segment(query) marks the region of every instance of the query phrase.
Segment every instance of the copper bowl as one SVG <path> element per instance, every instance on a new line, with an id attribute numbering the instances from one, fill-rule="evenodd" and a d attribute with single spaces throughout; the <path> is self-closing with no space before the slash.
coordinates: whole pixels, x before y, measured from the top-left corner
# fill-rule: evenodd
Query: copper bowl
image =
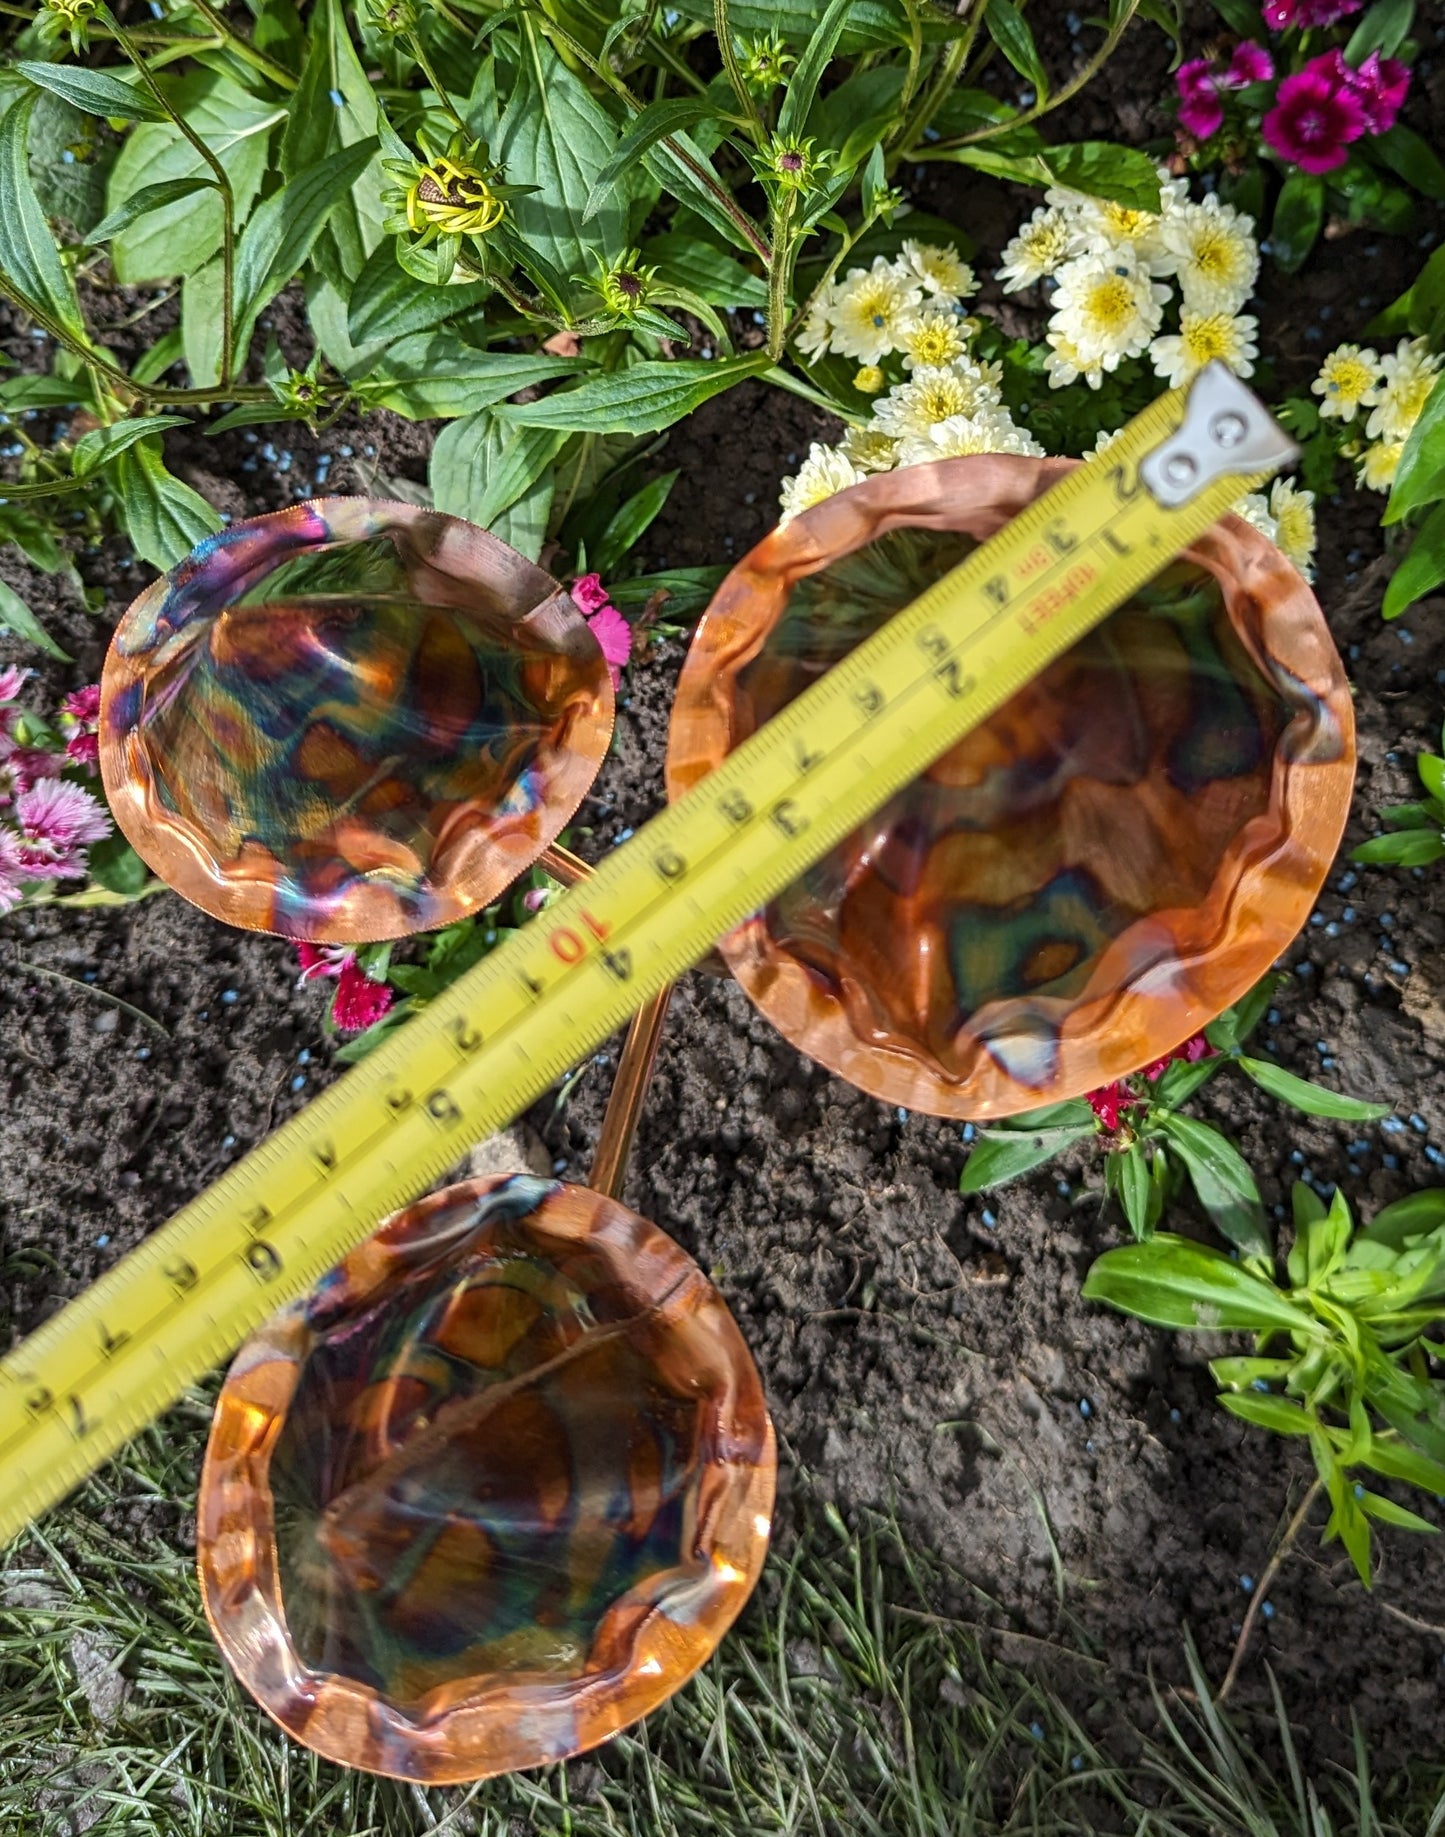
<path id="1" fill-rule="evenodd" d="M 1354 726 L 1346 678 L 1317 601 L 1299 574 L 1250 526 L 1227 516 L 1157 580 L 1018 694 L 780 897 L 722 941 L 722 954 L 751 1000 L 797 1048 L 879 1099 L 927 1112 L 983 1120 L 1078 1096 L 1170 1052 L 1255 984 L 1306 920 L 1340 841 L 1353 786 Z M 667 794 L 679 798 L 816 677 L 1077 463 L 990 455 L 915 466 L 867 479 L 772 533 L 729 573 L 696 631 L 674 701 L 667 758 Z"/>
<path id="2" fill-rule="evenodd" d="M 722 1298 L 692 1260 L 655 1226 L 600 1194 L 520 1174 L 459 1183 L 412 1205 L 241 1348 L 221 1392 L 201 1480 L 197 1557 L 205 1609 L 223 1653 L 247 1688 L 288 1734 L 336 1762 L 423 1783 L 459 1782 L 563 1759 L 597 1744 L 662 1703 L 706 1660 L 753 1590 L 767 1549 L 776 1477 L 776 1448 L 756 1367 Z"/>
<path id="3" fill-rule="evenodd" d="M 176 891 L 227 923 L 316 942 L 351 944 L 440 927 L 484 908 L 554 840 L 589 788 L 610 741 L 614 697 L 602 651 L 562 587 L 496 538 L 459 519 L 396 502 L 332 497 L 230 526 L 137 598 L 118 626 L 103 669 L 100 749 L 105 791 L 120 827 L 145 862 Z"/>

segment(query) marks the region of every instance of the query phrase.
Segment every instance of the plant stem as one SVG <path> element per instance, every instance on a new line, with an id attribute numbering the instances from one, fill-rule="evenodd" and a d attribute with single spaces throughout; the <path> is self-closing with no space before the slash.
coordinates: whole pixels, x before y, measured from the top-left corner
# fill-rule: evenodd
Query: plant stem
<path id="1" fill-rule="evenodd" d="M 466 122 L 455 106 L 448 92 L 433 68 L 423 47 L 418 33 L 407 33 L 407 41 L 415 60 L 432 87 L 445 111 L 450 117 L 460 132 L 464 134 L 468 131 Z"/>
<path id="2" fill-rule="evenodd" d="M 922 30 L 918 11 L 917 0 L 904 0 L 909 30 L 908 64 L 898 106 L 900 114 L 906 114 L 916 92 L 920 71 L 922 52 Z M 974 12 L 982 14 L 981 0 Z"/>
<path id="3" fill-rule="evenodd" d="M 69 975 L 23 959 L 12 959 L 16 967 L 55 981 L 68 984 L 117 1008 L 137 1019 L 167 1040 L 171 1037 L 164 1025 L 146 1012 L 97 985 L 89 984 Z"/>
<path id="4" fill-rule="evenodd" d="M 256 48 L 230 25 L 223 16 L 206 0 L 190 0 L 196 9 L 224 39 L 232 51 L 268 79 L 289 92 L 294 92 L 298 87 L 298 80 L 280 64 Z"/>
<path id="5" fill-rule="evenodd" d="M 783 357 L 787 331 L 787 287 L 794 243 L 790 232 L 791 221 L 797 200 L 795 191 L 785 188 L 774 206 L 771 228 L 772 253 L 768 268 L 768 354 L 775 364 Z"/>
<path id="6" fill-rule="evenodd" d="M 1253 1593 L 1227 1672 L 1216 1697 L 1216 1703 L 1222 1704 L 1228 1697 L 1237 1679 L 1254 1625 L 1272 1584 L 1304 1524 L 1310 1510 L 1323 1489 L 1323 1481 L 1317 1477 L 1309 1488 L 1274 1551 Z"/>
<path id="7" fill-rule="evenodd" d="M 766 137 L 766 132 L 738 61 L 732 34 L 727 0 L 713 0 L 714 30 L 724 68 L 755 143 L 761 147 Z"/>
<path id="8" fill-rule="evenodd" d="M 223 386 L 230 382 L 234 359 L 233 344 L 233 281 L 235 246 L 234 199 L 230 180 L 225 168 L 206 143 L 189 125 L 164 93 L 138 49 L 112 15 L 105 20 L 115 34 L 116 41 L 134 66 L 160 107 L 213 173 L 220 191 L 223 214 L 223 246 L 222 338 L 220 380 Z"/>
<path id="9" fill-rule="evenodd" d="M 941 156 L 953 149 L 991 138 L 1037 120 L 1061 106 L 1081 90 L 1096 74 L 1112 53 L 1137 10 L 1140 0 L 1124 0 L 1124 9 L 1109 31 L 1099 51 L 1060 89 L 1002 123 L 992 124 L 964 135 L 910 149 L 906 157 L 919 161 Z"/>
<path id="10" fill-rule="evenodd" d="M 925 91 L 912 115 L 893 138 L 892 144 L 899 150 L 895 157 L 900 160 L 910 157 L 907 152 L 920 139 L 935 115 L 957 83 L 982 27 L 984 8 L 978 5 L 973 13 L 964 32 L 951 42 L 941 60 L 933 80 Z"/>

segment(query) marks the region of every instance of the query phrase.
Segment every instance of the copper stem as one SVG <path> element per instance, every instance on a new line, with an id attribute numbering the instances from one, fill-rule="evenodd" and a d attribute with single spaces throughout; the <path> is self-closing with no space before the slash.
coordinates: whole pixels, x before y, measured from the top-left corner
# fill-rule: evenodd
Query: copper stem
<path id="1" fill-rule="evenodd" d="M 620 1200 L 629 1157 L 662 1036 L 672 992 L 670 985 L 637 1012 L 629 1029 L 595 1148 L 590 1183 L 592 1190 Z M 542 852 L 538 865 L 569 888 L 589 879 L 593 870 L 577 856 L 554 842 Z"/>
<path id="2" fill-rule="evenodd" d="M 638 1011 L 633 1020 L 624 1045 L 595 1150 L 589 1184 L 593 1190 L 620 1201 L 627 1164 L 663 1032 L 672 991 L 670 984 Z"/>

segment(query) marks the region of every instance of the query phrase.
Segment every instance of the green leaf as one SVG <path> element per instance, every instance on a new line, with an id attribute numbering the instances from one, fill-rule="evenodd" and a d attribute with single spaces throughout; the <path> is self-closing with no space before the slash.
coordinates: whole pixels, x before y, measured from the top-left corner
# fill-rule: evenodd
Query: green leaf
<path id="1" fill-rule="evenodd" d="M 852 5 L 852 0 L 831 0 L 810 37 L 807 48 L 789 78 L 778 118 L 777 132 L 782 138 L 802 134 L 824 73 L 833 57 Z"/>
<path id="2" fill-rule="evenodd" d="M 1342 1120 L 1375 1121 L 1391 1112 L 1392 1105 L 1357 1099 L 1330 1090 L 1298 1077 L 1272 1062 L 1242 1056 L 1238 1061 L 1239 1065 L 1256 1084 L 1270 1095 L 1307 1115 Z"/>
<path id="3" fill-rule="evenodd" d="M 1296 272 L 1303 264 L 1318 239 L 1324 221 L 1326 190 L 1324 179 L 1295 167 L 1289 174 L 1280 191 L 1270 232 L 1271 249 L 1277 265 L 1287 273 Z"/>
<path id="4" fill-rule="evenodd" d="M 1393 574 L 1387 586 L 1381 610 L 1386 620 L 1397 617 L 1415 602 L 1445 582 L 1445 502 L 1436 506 L 1414 535 L 1408 552 Z"/>
<path id="5" fill-rule="evenodd" d="M 1383 518 L 1384 523 L 1395 523 L 1413 511 L 1445 497 L 1445 372 L 1435 383 L 1420 415 L 1407 438 Z"/>
<path id="6" fill-rule="evenodd" d="M 1162 196 L 1156 162 L 1142 151 L 1106 142 L 1089 141 L 1048 147 L 1039 154 L 1059 184 L 1094 197 L 1115 201 L 1131 209 L 1159 212 Z"/>
<path id="7" fill-rule="evenodd" d="M 1233 31 L 1246 38 L 1261 35 L 1262 22 L 1258 6 L 1254 0 L 1212 0 L 1214 10 Z"/>
<path id="8" fill-rule="evenodd" d="M 729 17 L 733 32 L 749 38 L 776 32 L 795 48 L 806 46 L 819 23 L 822 10 L 817 0 L 729 0 Z M 845 56 L 906 44 L 909 35 L 902 8 L 888 0 L 853 0 L 838 50 Z M 956 35 L 956 21 L 923 14 L 923 37 L 926 42 L 939 42 Z M 684 17 L 712 25 L 714 17 L 713 0 L 679 0 L 676 8 Z"/>
<path id="9" fill-rule="evenodd" d="M 1214 1129 L 1194 1119 L 1171 1113 L 1160 1117 L 1160 1125 L 1186 1167 L 1198 1198 L 1219 1230 L 1229 1240 L 1250 1254 L 1268 1254 L 1271 1247 L 1265 1225 L 1263 1207 L 1254 1175 L 1236 1147 Z"/>
<path id="10" fill-rule="evenodd" d="M 622 254 L 625 243 L 625 205 L 614 188 L 589 216 L 591 194 L 614 151 L 614 128 L 588 90 L 547 41 L 525 22 L 520 63 L 500 128 L 498 152 L 509 183 L 538 187 L 537 192 L 510 201 L 509 216 L 518 234 L 564 277 L 594 272 L 598 255 L 608 266 Z"/>
<path id="11" fill-rule="evenodd" d="M 1186 1102 L 1205 1084 L 1214 1078 L 1229 1060 L 1217 1055 L 1197 1060 L 1193 1063 L 1182 1060 L 1173 1061 L 1153 1084 L 1153 1093 L 1157 1101 L 1173 1109 Z"/>
<path id="12" fill-rule="evenodd" d="M 642 156 L 643 168 L 654 182 L 664 187 L 727 241 L 752 254 L 759 252 L 743 225 L 748 221 L 734 201 L 703 150 L 687 134 L 677 133 L 648 149 Z"/>
<path id="13" fill-rule="evenodd" d="M 1042 102 L 1048 94 L 1047 76 L 1039 56 L 1031 29 L 1013 0 L 987 0 L 985 16 L 989 34 L 1011 65 L 1034 87 L 1037 99 Z"/>
<path id="14" fill-rule="evenodd" d="M 121 515 L 135 551 L 154 567 L 166 572 L 185 558 L 196 544 L 222 527 L 218 514 L 196 492 L 169 473 L 164 464 L 158 439 L 148 438 L 128 448 L 114 459 L 111 472 L 120 500 Z"/>
<path id="15" fill-rule="evenodd" d="M 1351 851 L 1351 861 L 1367 865 L 1426 866 L 1440 859 L 1445 853 L 1445 844 L 1438 829 L 1410 829 L 1373 838 Z"/>
<path id="16" fill-rule="evenodd" d="M 0 119 L 0 269 L 25 297 L 54 318 L 79 339 L 87 337 L 74 286 L 65 269 L 35 193 L 28 166 L 28 130 L 36 98 L 33 93 L 14 103 Z"/>
<path id="17" fill-rule="evenodd" d="M 662 510 L 679 475 L 678 471 L 671 471 L 652 480 L 620 506 L 608 523 L 594 552 L 589 555 L 589 564 L 606 577 L 612 574 Z"/>
<path id="18" fill-rule="evenodd" d="M 1093 1137 L 1096 1132 L 1092 1120 L 1084 1123 L 1035 1130 L 1028 1133 L 1009 1131 L 984 1131 L 968 1156 L 960 1179 L 959 1190 L 965 1194 L 985 1191 L 1018 1177 L 1076 1143 Z"/>
<path id="19" fill-rule="evenodd" d="M 32 83 L 60 97 L 72 106 L 90 115 L 145 121 L 169 120 L 166 111 L 134 75 L 129 80 L 113 71 L 93 70 L 74 65 L 20 61 L 12 67 Z"/>
<path id="20" fill-rule="evenodd" d="M 1433 1494 L 1445 1496 L 1445 1465 L 1414 1449 L 1373 1436 L 1368 1450 L 1360 1457 L 1363 1465 L 1384 1476 L 1417 1486 Z"/>
<path id="21" fill-rule="evenodd" d="M 537 561 L 546 537 L 547 526 L 555 491 L 555 469 L 547 468 L 525 494 L 494 519 L 491 533 L 530 560 Z"/>
<path id="22" fill-rule="evenodd" d="M 377 340 L 390 340 L 429 330 L 479 305 L 492 294 L 492 284 L 486 280 L 428 287 L 409 276 L 396 260 L 393 240 L 385 238 L 374 250 L 353 284 L 348 303 L 347 328 L 351 342 L 359 347 Z"/>
<path id="23" fill-rule="evenodd" d="M 1375 50 L 1385 57 L 1393 56 L 1408 33 L 1413 22 L 1415 7 L 1414 0 L 1376 0 L 1360 20 L 1346 46 L 1344 54 L 1347 63 L 1357 67 Z M 1377 148 L 1383 136 L 1377 136 L 1375 142 Z"/>
<path id="24" fill-rule="evenodd" d="M 1445 325 L 1445 246 L 1433 252 L 1410 287 L 1365 327 L 1371 336 L 1408 332 L 1420 336 Z"/>
<path id="25" fill-rule="evenodd" d="M 1357 1502 L 1362 1512 L 1372 1518 L 1399 1528 L 1430 1534 L 1438 1534 L 1438 1528 L 1416 1513 L 1395 1503 L 1387 1498 L 1366 1491 L 1360 1495 Z"/>
<path id="26" fill-rule="evenodd" d="M 222 352 L 224 266 L 218 255 L 184 277 L 181 289 L 181 332 L 185 360 L 193 386 L 204 389 L 219 383 Z"/>
<path id="27" fill-rule="evenodd" d="M 436 510 L 463 517 L 486 529 L 528 493 L 551 466 L 568 435 L 545 429 L 505 429 L 489 410 L 450 422 L 439 434 L 432 450 L 429 476 Z"/>
<path id="28" fill-rule="evenodd" d="M 1130 1227 L 1135 1237 L 1142 1240 L 1150 1235 L 1154 1221 L 1151 1215 L 1151 1200 L 1154 1188 L 1149 1165 L 1142 1146 L 1135 1141 L 1122 1155 L 1113 1156 L 1111 1163 L 1116 1170 L 1117 1190 Z"/>
<path id="29" fill-rule="evenodd" d="M 286 118 L 286 108 L 258 98 L 226 76 L 198 70 L 169 86 L 167 93 L 177 109 L 220 161 L 232 185 L 237 228 L 245 223 L 267 169 L 269 139 L 274 128 Z M 164 211 L 149 211 L 112 238 L 111 257 L 116 279 L 125 286 L 192 274 L 221 248 L 223 208 L 218 190 L 204 186 Z M 127 137 L 113 166 L 107 190 L 107 208 L 114 213 L 142 188 L 166 181 L 213 178 L 210 168 L 174 125 L 167 123 L 143 123 Z"/>
<path id="30" fill-rule="evenodd" d="M 770 365 L 765 355 L 716 360 L 640 361 L 621 373 L 596 377 L 573 389 L 555 392 L 533 403 L 508 405 L 497 413 L 511 423 L 599 433 L 640 434 L 661 431 L 698 407 L 703 402 L 749 376 L 758 375 Z"/>
<path id="31" fill-rule="evenodd" d="M 642 260 L 658 269 L 658 279 L 692 288 L 712 305 L 731 309 L 767 307 L 767 286 L 762 277 L 752 274 L 735 259 L 697 237 L 675 232 L 649 239 L 641 248 Z"/>
<path id="32" fill-rule="evenodd" d="M 204 189 L 217 190 L 216 181 L 208 175 L 195 174 L 189 177 L 163 181 L 142 187 L 105 216 L 86 236 L 86 243 L 97 246 L 118 234 L 142 216 L 165 207 Z"/>
<path id="33" fill-rule="evenodd" d="M 70 406 L 90 401 L 90 383 L 85 375 L 68 378 L 40 374 L 16 376 L 0 384 L 0 410 L 12 413 L 32 408 Z M 6 485 L 0 495 L 12 489 Z"/>
<path id="34" fill-rule="evenodd" d="M 64 661 L 71 661 L 70 657 L 48 634 L 28 606 L 8 584 L 0 580 L 0 628 L 36 646 L 51 656 Z"/>
<path id="35" fill-rule="evenodd" d="M 89 847 L 86 862 L 89 878 L 109 891 L 132 898 L 145 887 L 149 879 L 149 868 L 119 831 Z"/>
<path id="36" fill-rule="evenodd" d="M 667 99 L 649 104 L 634 117 L 613 153 L 599 170 L 584 204 L 581 220 L 585 223 L 596 215 L 620 176 L 636 162 L 644 151 L 659 141 L 714 115 L 715 107 L 708 98 L 694 97 Z"/>
<path id="37" fill-rule="evenodd" d="M 174 415 L 152 415 L 124 421 L 92 430 L 77 442 L 72 455 L 72 470 L 77 478 L 83 478 L 101 468 L 139 440 L 170 427 L 186 424 L 186 417 Z"/>
<path id="38" fill-rule="evenodd" d="M 579 361 L 538 354 L 483 351 L 463 342 L 454 332 L 444 330 L 399 339 L 355 386 L 370 406 L 387 408 L 413 419 L 446 418 L 470 414 L 538 383 L 575 374 L 583 366 Z"/>
<path id="39" fill-rule="evenodd" d="M 329 154 L 379 134 L 384 120 L 373 88 L 351 42 L 341 0 L 317 0 L 309 20 L 311 41 L 296 93 L 291 99 L 279 157 L 283 177 L 294 180 Z M 328 272 L 337 267 L 349 279 L 355 278 L 382 237 L 379 168 L 369 166 L 341 200 L 325 231 L 321 248 L 334 252 L 335 262 L 327 265 Z"/>
<path id="40" fill-rule="evenodd" d="M 1445 1223 L 1445 1188 L 1429 1188 L 1416 1192 L 1386 1206 L 1362 1230 L 1366 1238 L 1401 1250 L 1410 1238 L 1425 1236 Z"/>
<path id="41" fill-rule="evenodd" d="M 371 138 L 350 145 L 284 184 L 257 207 L 240 240 L 235 267 L 235 350 L 238 363 L 245 357 L 258 313 L 306 263 L 324 223 L 375 155 L 378 143 Z"/>
<path id="42" fill-rule="evenodd" d="M 1240 1419 L 1273 1432 L 1286 1435 L 1308 1435 L 1316 1420 L 1312 1413 L 1286 1399 L 1257 1393 L 1238 1394 L 1225 1392 L 1217 1400 L 1228 1412 Z"/>
<path id="43" fill-rule="evenodd" d="M 688 620 L 706 608 L 727 573 L 722 567 L 667 569 L 612 584 L 610 590 L 613 603 L 620 608 L 631 606 L 643 607 L 657 592 L 667 595 L 659 616 L 667 622 Z"/>
<path id="44" fill-rule="evenodd" d="M 1221 1251 L 1169 1234 L 1159 1233 L 1146 1243 L 1129 1245 L 1105 1252 L 1090 1268 L 1082 1292 L 1085 1299 L 1103 1302 L 1159 1326 L 1199 1330 L 1313 1330 L 1313 1317 L 1293 1303 L 1272 1284 L 1255 1275 Z"/>
<path id="45" fill-rule="evenodd" d="M 1278 974 L 1270 973 L 1263 977 L 1245 995 L 1205 1028 L 1206 1039 L 1223 1053 L 1243 1044 L 1264 1017 L 1282 979 Z"/>
<path id="46" fill-rule="evenodd" d="M 1445 166 L 1430 144 L 1412 130 L 1402 125 L 1396 125 L 1385 133 L 1373 138 L 1372 149 L 1379 158 L 1418 192 L 1433 200 L 1445 199 Z"/>

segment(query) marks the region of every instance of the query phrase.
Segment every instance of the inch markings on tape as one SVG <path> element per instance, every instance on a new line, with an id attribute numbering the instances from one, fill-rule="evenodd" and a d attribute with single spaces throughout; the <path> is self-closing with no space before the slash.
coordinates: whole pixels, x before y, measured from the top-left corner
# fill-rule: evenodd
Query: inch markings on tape
<path id="1" fill-rule="evenodd" d="M 0 1362 L 0 1545 L 65 1494 L 285 1302 L 298 1297 L 391 1213 L 431 1186 L 473 1144 L 508 1122 L 731 928 L 768 901 L 1206 530 L 1240 495 L 1288 460 L 1295 450 L 1260 405 L 1222 366 L 1210 366 L 1187 392 L 1170 392 L 1133 420 L 1106 453 L 1071 473 L 738 748 L 717 771 L 609 856 L 587 882 L 558 899 Z"/>

